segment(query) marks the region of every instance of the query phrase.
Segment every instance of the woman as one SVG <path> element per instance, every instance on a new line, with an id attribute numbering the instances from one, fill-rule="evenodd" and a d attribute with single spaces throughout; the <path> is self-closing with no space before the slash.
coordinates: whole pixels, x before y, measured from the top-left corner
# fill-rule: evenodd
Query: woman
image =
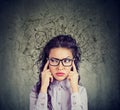
<path id="1" fill-rule="evenodd" d="M 40 72 L 39 76 L 39 80 L 36 84 L 31 92 L 30 97 L 30 110 L 86 110 L 88 109 L 87 104 L 87 95 L 86 90 L 80 83 L 80 77 L 78 73 L 79 71 L 79 67 L 80 57 L 81 55 L 80 50 L 76 43 L 75 39 L 74 39 L 69 35 L 60 35 L 51 39 L 46 45 L 43 50 L 42 55 L 43 56 L 40 55 L 38 62 L 40 63 L 41 61 L 41 65 L 39 68 Z"/>

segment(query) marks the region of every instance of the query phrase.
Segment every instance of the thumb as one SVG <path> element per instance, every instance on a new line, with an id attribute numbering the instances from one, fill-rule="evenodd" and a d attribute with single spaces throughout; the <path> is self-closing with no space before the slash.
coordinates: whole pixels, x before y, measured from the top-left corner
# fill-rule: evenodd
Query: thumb
<path id="1" fill-rule="evenodd" d="M 70 80 L 70 76 L 69 73 L 67 79 Z"/>
<path id="2" fill-rule="evenodd" d="M 53 76 L 51 74 L 50 78 L 50 82 L 53 82 Z"/>

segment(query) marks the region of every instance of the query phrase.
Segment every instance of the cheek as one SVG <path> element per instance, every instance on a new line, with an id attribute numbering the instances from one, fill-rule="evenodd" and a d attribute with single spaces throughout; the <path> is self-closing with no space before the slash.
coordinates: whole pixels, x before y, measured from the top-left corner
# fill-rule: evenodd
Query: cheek
<path id="1" fill-rule="evenodd" d="M 51 66 L 49 66 L 49 69 L 52 74 L 55 72 L 55 67 Z"/>
<path id="2" fill-rule="evenodd" d="M 57 68 L 53 66 L 49 66 L 50 72 L 53 74 L 57 72 Z M 69 67 L 64 68 L 63 72 L 64 70 L 67 74 L 72 70 L 72 66 L 70 67 Z"/>
<path id="3" fill-rule="evenodd" d="M 72 67 L 68 67 L 67 69 L 66 67 L 66 73 L 69 73 L 72 69 Z"/>

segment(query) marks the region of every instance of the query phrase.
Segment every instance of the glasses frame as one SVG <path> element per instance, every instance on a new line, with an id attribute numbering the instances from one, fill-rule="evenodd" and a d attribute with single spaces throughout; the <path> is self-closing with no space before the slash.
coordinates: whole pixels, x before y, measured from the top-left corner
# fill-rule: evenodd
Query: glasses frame
<path id="1" fill-rule="evenodd" d="M 72 58 L 74 59 L 66 58 L 60 59 L 56 58 L 52 57 L 54 58 L 47 58 L 48 61 L 49 59 L 49 65 L 54 66 L 58 66 L 60 63 L 61 62 L 64 67 L 68 67 L 72 66 L 72 62 L 76 59 Z M 54 59 L 59 61 L 57 65 L 51 65 L 50 62 L 51 59 Z M 71 62 L 72 60 L 71 65 L 64 65 L 63 61 L 66 59 L 69 59 Z"/>

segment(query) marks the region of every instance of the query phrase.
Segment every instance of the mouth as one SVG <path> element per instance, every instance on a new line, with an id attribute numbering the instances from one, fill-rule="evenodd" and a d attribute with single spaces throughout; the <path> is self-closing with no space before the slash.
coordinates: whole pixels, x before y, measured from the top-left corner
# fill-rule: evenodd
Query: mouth
<path id="1" fill-rule="evenodd" d="M 60 77 L 65 75 L 63 74 L 65 73 L 59 72 L 55 74 Z"/>

